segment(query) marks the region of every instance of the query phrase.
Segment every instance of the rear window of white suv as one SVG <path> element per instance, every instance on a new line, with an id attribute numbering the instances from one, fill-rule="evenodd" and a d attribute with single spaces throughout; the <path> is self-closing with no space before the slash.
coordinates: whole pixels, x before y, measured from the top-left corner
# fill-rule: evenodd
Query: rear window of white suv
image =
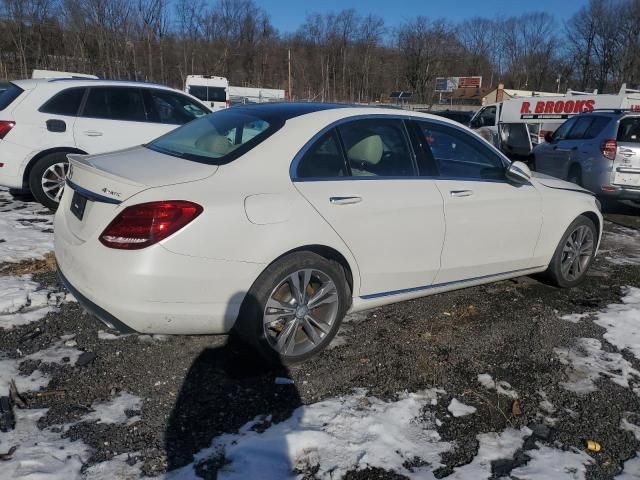
<path id="1" fill-rule="evenodd" d="M 17 98 L 22 94 L 24 90 L 12 84 L 8 89 L 0 93 L 0 111 L 5 109 Z"/>

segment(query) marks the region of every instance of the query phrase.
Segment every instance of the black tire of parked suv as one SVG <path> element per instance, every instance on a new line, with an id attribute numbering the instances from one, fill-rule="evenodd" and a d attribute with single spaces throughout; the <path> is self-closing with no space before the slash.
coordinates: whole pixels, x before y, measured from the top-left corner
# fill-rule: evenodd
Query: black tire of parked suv
<path id="1" fill-rule="evenodd" d="M 349 307 L 351 293 L 345 277 L 344 270 L 340 264 L 312 252 L 300 251 L 283 256 L 266 268 L 254 283 L 244 299 L 236 322 L 231 333 L 244 343 L 256 349 L 266 360 L 275 365 L 289 365 L 299 363 L 320 353 L 334 338 Z M 306 269 L 318 270 L 327 275 L 335 286 L 338 299 L 338 306 L 335 319 L 329 330 L 318 344 L 308 351 L 296 356 L 280 354 L 270 343 L 266 336 L 263 318 L 267 302 L 275 289 L 284 279 L 297 272 Z"/>
<path id="2" fill-rule="evenodd" d="M 68 163 L 67 156 L 67 152 L 55 152 L 44 156 L 38 160 L 32 168 L 29 175 L 29 187 L 35 199 L 43 205 L 53 211 L 57 209 L 59 203 L 48 197 L 43 188 L 42 183 L 43 176 L 48 168 L 58 163 Z"/>
<path id="3" fill-rule="evenodd" d="M 567 181 L 571 183 L 573 183 L 579 186 L 582 186 L 582 174 L 580 166 L 576 165 L 572 165 L 569 170 L 569 172 L 567 177 Z"/>
<path id="4" fill-rule="evenodd" d="M 567 229 L 561 239 L 552 258 L 547 270 L 544 274 L 554 285 L 563 288 L 571 288 L 576 286 L 584 280 L 589 269 L 593 261 L 598 240 L 598 235 L 597 230 L 592 220 L 584 215 L 579 215 L 571 224 Z M 588 260 L 582 269 L 581 273 L 577 278 L 571 279 L 567 278 L 567 273 L 563 272 L 563 260 L 566 260 L 567 253 L 565 249 L 570 236 L 574 234 L 580 227 L 585 227 L 590 231 L 593 244 Z"/>

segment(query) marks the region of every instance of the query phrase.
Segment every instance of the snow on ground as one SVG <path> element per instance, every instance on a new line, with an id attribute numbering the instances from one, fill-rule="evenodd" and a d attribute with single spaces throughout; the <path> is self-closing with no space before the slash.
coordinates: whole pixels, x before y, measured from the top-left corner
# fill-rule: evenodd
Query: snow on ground
<path id="1" fill-rule="evenodd" d="M 9 262 L 13 263 L 33 259 L 42 259 L 46 253 L 53 250 L 53 216 L 49 210 L 36 202 L 22 202 L 13 199 L 6 188 L 0 188 L 0 263 Z"/>
<path id="2" fill-rule="evenodd" d="M 622 300 L 623 304 L 614 304 L 610 305 L 603 311 L 598 314 L 594 322 L 608 331 L 604 335 L 604 339 L 621 350 L 627 350 L 640 360 L 640 288 L 628 287 Z"/>
<path id="3" fill-rule="evenodd" d="M 224 456 L 229 463 L 218 472 L 218 479 L 242 479 L 255 478 L 280 480 L 298 478 L 293 469 L 303 472 L 316 472 L 314 478 L 327 479 L 341 478 L 348 470 L 370 467 L 389 469 L 412 478 L 428 479 L 433 477 L 431 471 L 440 465 L 440 454 L 450 449 L 450 444 L 442 441 L 435 428 L 435 416 L 422 410 L 435 399 L 437 394 L 432 391 L 403 395 L 396 402 L 386 402 L 366 395 L 366 391 L 358 390 L 353 394 L 298 408 L 288 420 L 272 425 L 260 434 L 253 428 L 269 420 L 263 417 L 247 424 L 236 434 L 226 434 L 216 438 L 210 447 L 196 455 L 196 463 L 208 458 Z M 166 475 L 168 480 L 193 478 L 193 464 Z M 404 464 L 418 457 L 431 464 L 407 470 Z"/>
<path id="4" fill-rule="evenodd" d="M 512 458 L 516 451 L 522 447 L 525 438 L 532 434 L 531 429 L 524 427 L 519 430 L 508 428 L 501 433 L 492 432 L 477 435 L 477 439 L 480 445 L 477 454 L 474 458 L 471 463 L 455 469 L 452 475 L 445 478 L 452 480 L 481 480 L 490 478 L 492 474 L 491 469 L 491 463 L 496 460 Z"/>
<path id="5" fill-rule="evenodd" d="M 568 381 L 560 383 L 564 388 L 578 394 L 586 394 L 597 390 L 596 381 L 601 377 L 609 378 L 618 385 L 628 388 L 640 379 L 640 372 L 633 367 L 620 353 L 603 351 L 601 340 L 590 338 L 581 338 L 576 341 L 576 346 L 569 348 L 557 348 L 555 352 L 563 364 L 568 366 L 567 373 Z"/>
<path id="6" fill-rule="evenodd" d="M 507 396 L 514 399 L 518 398 L 518 394 L 507 381 L 496 381 L 492 378 L 490 374 L 484 374 L 479 374 L 477 378 L 479 383 L 489 390 L 495 390 L 499 394 Z"/>
<path id="7" fill-rule="evenodd" d="M 20 276 L 0 276 L 0 329 L 6 329 L 40 320 L 49 313 L 57 310 L 57 306 L 67 299 L 64 293 L 47 288 L 43 288 L 40 284 L 32 280 L 30 274 Z"/>
<path id="8" fill-rule="evenodd" d="M 520 480 L 580 480 L 585 478 L 587 465 L 593 462 L 590 456 L 583 452 L 576 450 L 569 450 L 565 451 L 537 444 L 540 449 L 527 451 L 527 455 L 532 459 L 527 464 L 515 469 L 511 472 L 511 476 Z"/>
<path id="9" fill-rule="evenodd" d="M 478 410 L 475 407 L 467 405 L 459 401 L 454 397 L 447 408 L 450 413 L 455 417 L 459 417 L 469 415 L 474 413 Z"/>
<path id="10" fill-rule="evenodd" d="M 139 415 L 128 417 L 126 413 L 140 410 L 142 406 L 142 399 L 127 392 L 120 392 L 108 401 L 92 404 L 93 411 L 83 417 L 82 421 L 85 421 L 109 424 L 122 423 L 132 424 L 141 419 Z"/>
<path id="11" fill-rule="evenodd" d="M 640 479 L 640 453 L 639 451 L 635 457 L 625 462 L 623 468 L 623 472 L 619 475 L 615 477 L 615 480 L 636 480 Z"/>
<path id="12" fill-rule="evenodd" d="M 640 231 L 611 223 L 603 234 L 602 248 L 600 252 L 607 260 L 616 265 L 635 265 L 640 264 Z"/>

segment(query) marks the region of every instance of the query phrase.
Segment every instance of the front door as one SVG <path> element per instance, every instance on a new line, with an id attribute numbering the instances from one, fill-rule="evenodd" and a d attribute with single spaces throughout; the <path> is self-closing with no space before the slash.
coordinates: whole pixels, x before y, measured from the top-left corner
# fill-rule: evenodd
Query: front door
<path id="1" fill-rule="evenodd" d="M 514 185 L 506 181 L 505 174 L 506 163 L 499 155 L 472 135 L 461 129 L 435 122 L 423 121 L 418 123 L 424 145 L 437 168 L 436 184 L 444 200 L 446 234 L 441 260 L 441 269 L 434 283 L 439 284 L 473 279 L 526 269 L 530 264 L 542 225 L 541 197 L 533 185 Z"/>
<path id="2" fill-rule="evenodd" d="M 440 257 L 444 236 L 443 202 L 439 191 L 434 182 L 417 178 L 414 159 L 409 145 L 405 127 L 401 120 L 387 119 L 354 120 L 328 132 L 311 147 L 298 163 L 294 181 L 297 188 L 344 241 L 357 261 L 361 277 L 361 291 L 353 293 L 366 297 L 400 292 L 404 290 L 432 285 L 440 267 Z"/>

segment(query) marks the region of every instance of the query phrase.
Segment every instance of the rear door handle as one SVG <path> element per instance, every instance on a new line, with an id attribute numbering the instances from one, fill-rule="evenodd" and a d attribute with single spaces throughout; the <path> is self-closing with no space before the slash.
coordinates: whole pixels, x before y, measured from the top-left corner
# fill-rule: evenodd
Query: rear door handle
<path id="1" fill-rule="evenodd" d="M 467 197 L 473 195 L 473 191 L 471 190 L 451 190 L 450 193 L 451 197 Z"/>
<path id="2" fill-rule="evenodd" d="M 86 131 L 83 133 L 87 136 L 94 137 L 102 136 L 103 134 L 102 132 L 90 130 L 91 131 Z"/>
<path id="3" fill-rule="evenodd" d="M 340 196 L 336 197 L 330 197 L 330 202 L 331 204 L 340 205 L 344 205 L 360 203 L 362 200 L 362 198 L 358 196 Z"/>

